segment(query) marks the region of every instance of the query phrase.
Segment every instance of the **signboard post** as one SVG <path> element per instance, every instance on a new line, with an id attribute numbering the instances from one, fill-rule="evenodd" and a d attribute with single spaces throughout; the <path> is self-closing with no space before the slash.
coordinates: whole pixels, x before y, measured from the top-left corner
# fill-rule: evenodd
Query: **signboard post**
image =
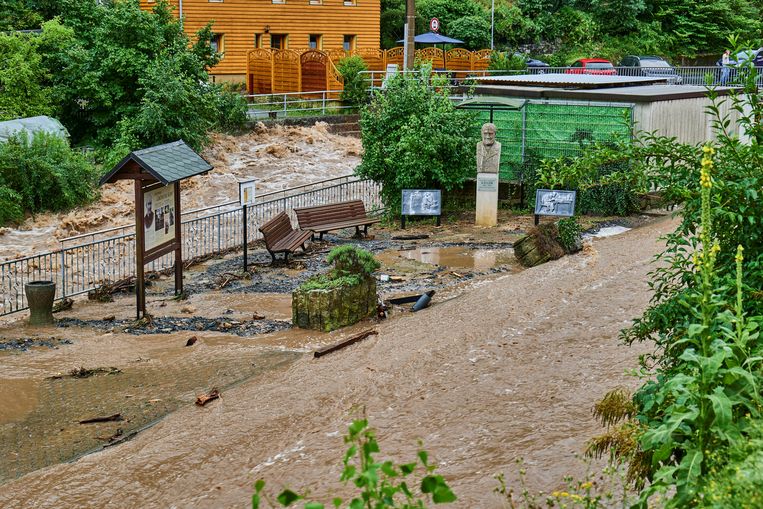
<path id="1" fill-rule="evenodd" d="M 248 180 L 239 182 L 239 195 L 242 208 L 243 234 L 243 269 L 246 273 L 248 265 L 248 229 L 247 206 L 255 203 L 255 179 Z"/>
<path id="2" fill-rule="evenodd" d="M 534 224 L 538 226 L 541 215 L 547 216 L 570 217 L 574 216 L 576 197 L 576 191 L 564 190 L 558 190 L 536 189 L 536 201 L 534 215 Z"/>
<path id="3" fill-rule="evenodd" d="M 145 277 L 145 265 L 174 252 L 175 293 L 180 294 L 183 290 L 183 272 L 181 224 L 180 180 L 208 172 L 212 167 L 181 140 L 178 141 L 131 152 L 108 173 L 101 178 L 100 185 L 121 180 L 134 180 L 135 197 L 136 302 L 138 319 L 146 315 Z"/>
<path id="4" fill-rule="evenodd" d="M 401 221 L 401 229 L 405 229 L 406 216 L 435 216 L 437 219 L 437 226 L 441 225 L 441 191 L 430 189 L 403 189 L 402 194 Z"/>

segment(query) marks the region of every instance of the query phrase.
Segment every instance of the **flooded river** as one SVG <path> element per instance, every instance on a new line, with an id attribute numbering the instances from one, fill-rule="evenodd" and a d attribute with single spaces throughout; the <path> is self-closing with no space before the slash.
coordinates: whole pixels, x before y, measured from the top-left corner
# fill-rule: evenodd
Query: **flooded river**
<path id="1" fill-rule="evenodd" d="M 238 181 L 244 178 L 257 178 L 257 195 L 335 177 L 351 174 L 360 161 L 361 143 L 359 139 L 329 133 L 326 123 L 318 123 L 312 127 L 292 127 L 276 126 L 268 128 L 261 124 L 251 133 L 239 136 L 217 135 L 210 146 L 202 154 L 213 167 L 212 171 L 205 175 L 183 181 L 181 198 L 183 211 L 238 200 Z M 87 206 L 69 212 L 39 214 L 29 218 L 17 228 L 0 228 L 0 260 L 15 259 L 60 248 L 60 240 L 71 236 L 117 226 L 134 224 L 134 191 L 132 181 L 103 186 L 99 200 Z"/>
<path id="2" fill-rule="evenodd" d="M 70 339 L 73 343 L 0 354 L 0 379 L 11 382 L 16 401 L 3 409 L 0 425 L 3 441 L 51 443 L 22 461 L 8 448 L 2 451 L 7 480 L 45 463 L 51 466 L 5 482 L 0 489 L 0 506 L 19 508 L 151 507 L 246 508 L 256 479 L 264 478 L 274 491 L 284 486 L 311 491 L 314 497 L 327 502 L 332 495 L 348 496 L 352 490 L 338 482 L 345 445 L 341 438 L 352 419 L 365 415 L 377 429 L 382 455 L 402 462 L 414 459 L 420 440 L 459 498 L 456 507 L 506 507 L 493 491 L 497 484 L 493 476 L 502 471 L 516 488 L 517 458 L 524 458 L 530 490 L 556 490 L 566 474 L 580 477 L 586 468 L 578 458 L 589 438 L 602 430 L 590 415 L 593 403 L 615 385 L 636 386 L 638 381 L 624 374 L 649 346 L 623 347 L 617 340 L 618 331 L 642 310 L 650 298 L 645 279 L 653 256 L 661 247 L 657 237 L 672 230 L 676 223 L 662 219 L 615 237 L 596 239 L 585 252 L 524 271 L 468 268 L 422 258 L 435 253 L 424 241 L 412 249 L 382 248 L 399 262 L 381 269 L 404 280 L 382 284 L 382 291 L 424 289 L 450 281 L 429 309 L 331 334 L 287 330 L 249 337 L 212 331 L 179 331 L 146 335 L 105 330 L 100 326 L 28 330 L 17 323 L 3 326 L 0 335 Z M 148 303 L 154 315 L 195 316 L 242 322 L 287 319 L 288 307 L 274 292 L 249 292 L 234 285 L 210 294 L 194 293 L 188 301 L 173 301 L 157 285 Z M 95 322 L 126 319 L 133 313 L 130 297 L 106 305 L 82 304 L 65 315 Z M 125 437 L 141 423 L 154 423 L 159 406 L 169 412 L 162 420 L 129 440 L 69 463 L 54 464 L 77 444 L 102 447 L 118 434 Z M 380 334 L 317 360 L 306 352 L 373 326 Z M 192 400 L 214 386 L 222 389 L 222 398 L 200 408 Z M 82 379 L 65 376 L 76 367 L 118 368 Z M 80 420 L 122 413 L 124 421 L 79 425 Z M 241 284 L 275 288 L 258 268 L 258 277 Z M 427 265 L 417 277 L 407 263 Z M 404 253 L 418 249 L 420 259 L 409 259 Z M 198 336 L 195 346 L 184 346 L 191 335 Z"/>

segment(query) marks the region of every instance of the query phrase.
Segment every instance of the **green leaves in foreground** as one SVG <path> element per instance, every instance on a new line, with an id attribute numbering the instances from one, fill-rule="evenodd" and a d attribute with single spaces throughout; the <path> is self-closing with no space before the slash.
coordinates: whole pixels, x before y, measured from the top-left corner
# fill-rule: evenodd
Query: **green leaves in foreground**
<path id="1" fill-rule="evenodd" d="M 349 446 L 343 460 L 344 467 L 340 480 L 346 483 L 350 482 L 360 489 L 360 493 L 344 506 L 349 509 L 377 508 L 423 509 L 429 500 L 435 504 L 455 502 L 457 498 L 442 476 L 434 474 L 435 466 L 429 464 L 427 451 L 422 450 L 418 452 L 417 461 L 398 465 L 389 460 L 381 462 L 375 461 L 373 455 L 380 452 L 374 431 L 368 427 L 368 420 L 353 420 L 344 439 Z M 254 485 L 255 492 L 252 497 L 252 509 L 258 509 L 262 500 L 267 500 L 271 507 L 288 507 L 305 497 L 285 488 L 276 498 L 277 506 L 262 493 L 266 482 L 259 479 Z M 423 468 L 425 474 L 420 483 L 421 496 L 415 495 L 406 479 L 413 475 L 418 468 Z M 307 502 L 303 509 L 324 509 L 325 505 L 318 502 Z M 334 498 L 331 503 L 334 508 L 339 509 L 344 503 L 342 498 Z"/>

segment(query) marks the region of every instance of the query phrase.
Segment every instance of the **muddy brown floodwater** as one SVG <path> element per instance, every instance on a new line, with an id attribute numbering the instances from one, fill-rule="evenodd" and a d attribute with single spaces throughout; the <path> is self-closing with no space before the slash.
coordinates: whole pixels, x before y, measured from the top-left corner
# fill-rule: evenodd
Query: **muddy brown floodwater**
<path id="1" fill-rule="evenodd" d="M 325 179 L 351 174 L 360 161 L 361 143 L 359 139 L 330 133 L 327 124 L 318 121 L 313 127 L 275 126 L 268 128 L 261 123 L 250 133 L 238 136 L 215 135 L 210 146 L 201 153 L 214 168 L 209 173 L 183 182 L 181 196 L 183 211 L 237 200 L 238 195 L 238 181 L 245 177 L 256 178 L 258 195 Z M 67 212 L 39 214 L 29 218 L 17 228 L 0 228 L 0 260 L 19 258 L 42 252 L 58 249 L 60 240 L 71 236 L 134 223 L 134 198 L 132 182 L 120 182 L 100 189 L 100 198 L 90 205 Z"/>
<path id="2" fill-rule="evenodd" d="M 511 482 L 516 481 L 516 458 L 524 458 L 530 490 L 560 488 L 564 475 L 582 476 L 586 467 L 578 458 L 587 440 L 602 430 L 591 415 L 591 406 L 614 386 L 636 386 L 639 381 L 625 374 L 650 345 L 621 346 L 617 335 L 648 303 L 647 273 L 661 244 L 657 237 L 674 229 L 675 222 L 664 217 L 620 235 L 596 240 L 581 253 L 521 272 L 512 270 L 469 280 L 454 298 L 443 300 L 416 314 L 403 313 L 377 325 L 367 324 L 336 334 L 307 333 L 284 348 L 276 332 L 258 339 L 200 331 L 197 346 L 183 347 L 190 331 L 144 336 L 94 330 L 74 339 L 74 343 L 1 357 L 2 379 L 21 379 L 34 372 L 37 384 L 16 383 L 3 393 L 18 400 L 6 410 L 17 424 L 20 415 L 32 416 L 42 404 L 73 396 L 67 392 L 77 381 L 53 377 L 63 366 L 115 366 L 123 372 L 84 379 L 93 384 L 111 384 L 125 402 L 137 398 L 146 403 L 125 409 L 130 420 L 152 410 L 151 404 L 177 404 L 169 415 L 130 440 L 74 461 L 37 470 L 0 485 L 0 506 L 18 508 L 158 507 L 207 508 L 247 508 L 255 479 L 264 478 L 273 491 L 286 485 L 328 502 L 330 495 L 347 496 L 349 488 L 338 483 L 345 446 L 341 439 L 352 419 L 365 414 L 377 430 L 382 454 L 403 462 L 415 458 L 419 438 L 458 497 L 457 508 L 506 507 L 494 492 L 495 474 L 503 471 Z M 197 391 L 209 389 L 204 373 L 215 372 L 214 380 L 238 370 L 251 370 L 246 381 L 224 388 L 222 398 L 201 408 L 190 403 Z M 238 293 L 208 312 L 215 317 L 229 308 L 237 321 L 262 310 L 270 296 Z M 298 354 L 370 326 L 380 334 L 320 359 Z M 65 422 L 118 412 L 121 407 L 95 407 L 64 418 Z M 85 307 L 77 316 L 94 317 L 107 313 L 127 316 L 133 311 L 123 302 L 124 310 Z M 92 437 L 117 433 L 118 423 L 63 426 L 93 426 Z M 201 293 L 186 304 L 171 302 L 165 306 L 206 308 Z M 37 331 L 37 335 L 65 337 L 67 329 Z M 294 358 L 261 359 L 265 355 L 290 354 Z M 274 321 L 287 312 L 276 304 Z M 160 373 L 164 384 L 146 385 Z M 53 448 L 38 454 L 54 456 L 61 451 Z M 29 430 L 19 430 L 17 440 L 24 441 Z M 199 375 L 183 366 L 200 366 Z M 155 294 L 152 306 L 159 306 L 161 297 Z M 153 368 L 152 378 L 141 374 Z"/>

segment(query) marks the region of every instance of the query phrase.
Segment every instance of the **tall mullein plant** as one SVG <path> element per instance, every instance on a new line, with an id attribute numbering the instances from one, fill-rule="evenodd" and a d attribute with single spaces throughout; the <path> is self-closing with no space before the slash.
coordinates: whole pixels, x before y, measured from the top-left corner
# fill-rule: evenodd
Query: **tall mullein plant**
<path id="1" fill-rule="evenodd" d="M 640 504 L 646 508 L 651 495 L 676 490 L 666 507 L 684 507 L 693 505 L 701 495 L 706 474 L 726 463 L 724 452 L 729 445 L 744 438 L 749 420 L 761 416 L 761 399 L 757 390 L 761 375 L 757 367 L 762 353 L 757 341 L 757 322 L 746 318 L 743 310 L 742 247 L 738 245 L 736 256 L 736 303 L 727 303 L 721 298 L 715 267 L 716 259 L 721 249 L 713 234 L 713 210 L 711 205 L 713 160 L 714 148 L 705 145 L 701 165 L 701 216 L 700 245 L 693 257 L 697 290 L 681 302 L 692 322 L 682 337 L 678 337 L 669 348 L 677 348 L 681 353 L 665 364 L 660 364 L 652 379 L 641 387 L 633 399 L 639 406 L 638 419 L 646 428 L 640 439 L 640 446 L 651 458 L 652 483 L 641 493 Z"/>

